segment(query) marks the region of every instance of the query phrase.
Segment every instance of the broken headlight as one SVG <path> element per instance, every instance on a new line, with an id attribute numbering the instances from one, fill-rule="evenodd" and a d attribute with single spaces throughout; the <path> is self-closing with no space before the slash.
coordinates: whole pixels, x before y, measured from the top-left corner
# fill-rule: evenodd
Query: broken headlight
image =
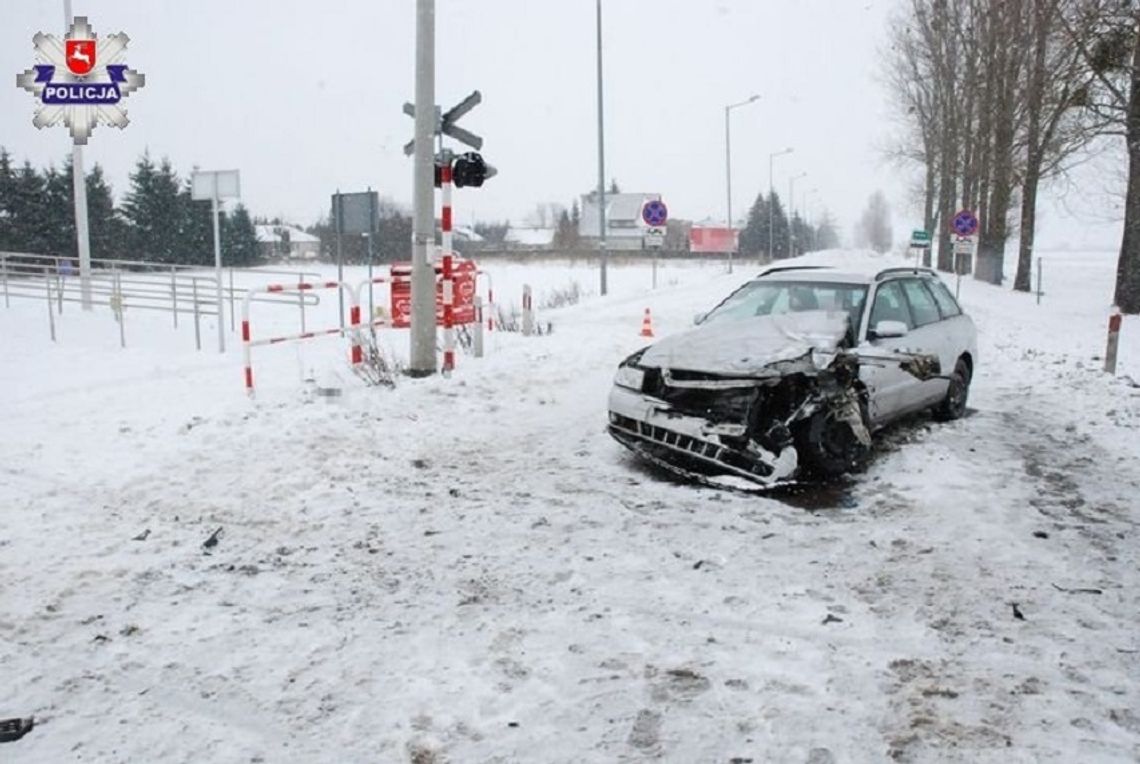
<path id="1" fill-rule="evenodd" d="M 640 392 L 644 381 L 645 374 L 644 370 L 632 365 L 622 365 L 618 369 L 615 375 L 614 384 L 623 387 Z"/>

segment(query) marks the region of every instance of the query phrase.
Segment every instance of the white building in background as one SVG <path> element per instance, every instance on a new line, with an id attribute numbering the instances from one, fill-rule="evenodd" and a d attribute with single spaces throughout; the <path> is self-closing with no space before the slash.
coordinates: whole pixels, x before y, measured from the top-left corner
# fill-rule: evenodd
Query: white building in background
<path id="1" fill-rule="evenodd" d="M 647 227 L 642 220 L 641 215 L 642 208 L 647 202 L 661 199 L 661 193 L 623 193 L 611 194 L 607 193 L 605 197 L 606 215 L 606 250 L 643 250 L 643 240 Z M 580 208 L 579 234 L 583 246 L 596 248 L 599 232 L 597 191 L 581 195 Z"/>
<path id="2" fill-rule="evenodd" d="M 320 241 L 318 237 L 308 233 L 296 226 L 281 224 L 259 224 L 255 226 L 259 250 L 262 257 L 268 259 L 316 260 L 320 253 Z"/>
<path id="3" fill-rule="evenodd" d="M 548 248 L 552 246 L 557 232 L 555 228 L 516 226 L 511 224 L 504 236 L 504 242 L 508 245 L 515 248 Z"/>

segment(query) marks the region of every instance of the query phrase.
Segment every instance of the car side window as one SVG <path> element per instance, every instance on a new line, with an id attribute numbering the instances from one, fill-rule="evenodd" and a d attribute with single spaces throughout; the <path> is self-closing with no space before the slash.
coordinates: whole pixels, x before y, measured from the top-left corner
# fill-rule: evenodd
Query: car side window
<path id="1" fill-rule="evenodd" d="M 948 318 L 962 314 L 962 310 L 948 288 L 942 281 L 933 278 L 926 281 L 927 286 L 929 287 L 940 310 L 943 318 Z"/>
<path id="2" fill-rule="evenodd" d="M 904 323 L 910 329 L 915 328 L 915 324 L 911 317 L 907 303 L 903 295 L 899 282 L 893 281 L 880 286 L 876 292 L 870 318 L 869 330 L 873 330 L 880 321 L 898 321 Z"/>
<path id="3" fill-rule="evenodd" d="M 912 312 L 916 325 L 920 327 L 941 320 L 941 315 L 933 296 L 919 279 L 904 279 L 902 285 Z"/>

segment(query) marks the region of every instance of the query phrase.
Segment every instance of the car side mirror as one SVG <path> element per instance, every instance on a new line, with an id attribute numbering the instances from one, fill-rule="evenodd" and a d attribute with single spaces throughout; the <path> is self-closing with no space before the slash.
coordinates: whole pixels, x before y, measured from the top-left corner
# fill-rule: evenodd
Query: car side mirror
<path id="1" fill-rule="evenodd" d="M 904 322 L 891 320 L 882 320 L 875 325 L 870 333 L 870 339 L 881 339 L 900 338 L 906 336 L 910 330 Z"/>
<path id="2" fill-rule="evenodd" d="M 700 325 L 704 320 L 707 317 L 707 313 L 702 312 L 694 315 L 693 320 L 693 325 Z"/>

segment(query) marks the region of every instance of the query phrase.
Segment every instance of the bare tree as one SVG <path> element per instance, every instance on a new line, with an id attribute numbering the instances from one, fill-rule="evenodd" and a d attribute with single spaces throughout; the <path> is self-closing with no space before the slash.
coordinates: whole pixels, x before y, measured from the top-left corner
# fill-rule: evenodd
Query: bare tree
<path id="1" fill-rule="evenodd" d="M 869 247 L 880 253 L 888 251 L 892 243 L 892 230 L 889 206 L 883 193 L 877 189 L 870 197 L 866 208 L 856 228 L 856 241 L 859 246 Z"/>
<path id="2" fill-rule="evenodd" d="M 908 0 L 904 10 L 890 21 L 889 46 L 884 55 L 883 77 L 903 126 L 887 154 L 892 160 L 923 167 L 924 226 L 937 232 L 937 267 L 949 271 L 954 263 L 949 221 L 958 208 L 974 209 L 981 222 L 975 277 L 998 284 L 1002 283 L 1006 245 L 1013 230 L 1011 212 L 1020 205 L 1020 245 L 1015 289 L 1028 289 L 1039 184 L 1063 172 L 1076 154 L 1094 140 L 1099 130 L 1095 109 L 1088 108 L 1088 66 L 1081 62 L 1079 51 L 1057 31 L 1066 17 L 1075 17 L 1075 8 L 1140 0 Z M 1094 29 L 1086 22 L 1073 23 L 1084 41 L 1095 39 Z"/>
<path id="3" fill-rule="evenodd" d="M 1107 123 L 1095 110 L 1086 108 L 1089 90 L 1093 82 L 1078 46 L 1072 44 L 1065 30 L 1068 17 L 1067 28 L 1087 41 L 1096 31 L 1088 16 L 1078 13 L 1079 3 L 1075 0 L 1032 0 L 1027 26 L 1029 73 L 1025 95 L 1026 123 L 1023 142 L 1025 162 L 1023 171 L 1018 264 L 1014 284 L 1016 290 L 1029 291 L 1035 235 L 1037 195 L 1040 183 L 1064 172 L 1070 162 L 1104 131 Z"/>
<path id="4" fill-rule="evenodd" d="M 1140 8 L 1135 0 L 1082 0 L 1073 19 L 1061 19 L 1069 42 L 1078 49 L 1092 79 L 1086 99 L 1086 108 L 1105 120 L 1104 135 L 1122 135 L 1125 139 L 1128 156 L 1127 186 L 1124 213 L 1124 229 L 1117 269 L 1113 302 L 1125 313 L 1140 314 Z"/>

